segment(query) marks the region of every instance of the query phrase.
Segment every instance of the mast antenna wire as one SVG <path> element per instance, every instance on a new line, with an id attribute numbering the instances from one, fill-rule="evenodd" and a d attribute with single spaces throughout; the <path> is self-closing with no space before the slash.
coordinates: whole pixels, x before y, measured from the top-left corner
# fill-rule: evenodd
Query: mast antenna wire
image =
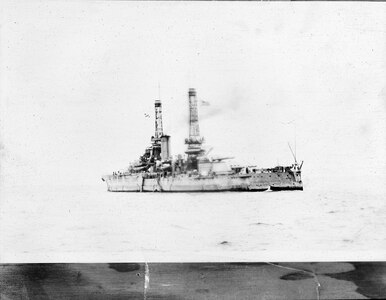
<path id="1" fill-rule="evenodd" d="M 296 145 L 298 145 L 296 143 L 297 139 L 297 135 L 296 124 L 296 120 L 294 125 L 295 129 L 294 127 L 295 131 L 295 149 L 294 154 L 295 152 L 295 158 L 297 154 L 297 149 Z"/>
<path id="2" fill-rule="evenodd" d="M 297 161 L 296 156 L 293 151 L 291 147 L 289 142 L 288 141 L 288 145 L 292 154 L 296 164 L 297 164 Z"/>

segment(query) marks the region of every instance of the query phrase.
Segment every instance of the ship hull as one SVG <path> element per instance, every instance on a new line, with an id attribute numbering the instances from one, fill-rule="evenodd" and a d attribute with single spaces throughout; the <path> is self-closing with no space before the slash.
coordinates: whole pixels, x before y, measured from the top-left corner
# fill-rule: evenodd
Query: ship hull
<path id="1" fill-rule="evenodd" d="M 138 175 L 127 175 L 123 176 L 113 175 L 110 175 L 102 177 L 102 180 L 106 182 L 108 191 L 113 192 L 142 192 L 143 180 L 142 176 Z"/>
<path id="2" fill-rule="evenodd" d="M 280 173 L 256 173 L 239 175 L 189 176 L 185 174 L 163 177 L 159 175 L 150 178 L 141 174 L 117 175 L 109 175 L 102 178 L 107 184 L 108 191 L 115 192 L 211 192 L 234 191 L 240 191 L 257 192 L 266 191 L 269 189 L 276 191 L 283 190 L 300 190 L 303 188 L 301 183 L 295 182 L 294 176 L 289 172 L 282 172 Z"/>

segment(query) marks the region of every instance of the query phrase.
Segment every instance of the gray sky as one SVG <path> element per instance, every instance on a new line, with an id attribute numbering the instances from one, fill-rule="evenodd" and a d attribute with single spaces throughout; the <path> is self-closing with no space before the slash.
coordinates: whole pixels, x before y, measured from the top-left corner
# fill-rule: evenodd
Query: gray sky
<path id="1" fill-rule="evenodd" d="M 34 2 L 30 3 L 4 4 L 0 31 L 1 167 L 2 184 L 22 185 L 51 184 L 99 184 L 101 175 L 126 166 L 141 154 L 154 132 L 154 99 L 158 98 L 158 83 L 160 83 L 164 114 L 164 131 L 172 136 L 172 154 L 184 152 L 183 140 L 188 135 L 188 109 L 187 90 L 192 87 L 196 88 L 199 100 L 210 101 L 210 106 L 199 106 L 201 132 L 209 145 L 214 147 L 213 154 L 236 156 L 240 162 L 248 162 L 264 167 L 293 163 L 287 142 L 294 143 L 296 133 L 298 159 L 305 160 L 303 180 L 311 182 L 320 176 L 337 178 L 343 182 L 348 177 L 374 178 L 380 183 L 385 179 L 386 127 L 386 6 L 382 3 L 280 3 L 144 2 L 60 2 Z"/>

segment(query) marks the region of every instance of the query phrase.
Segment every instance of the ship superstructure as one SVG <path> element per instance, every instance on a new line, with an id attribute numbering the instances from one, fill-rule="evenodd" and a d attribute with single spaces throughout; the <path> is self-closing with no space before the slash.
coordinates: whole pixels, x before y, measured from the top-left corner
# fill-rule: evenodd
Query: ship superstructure
<path id="1" fill-rule="evenodd" d="M 155 134 L 151 138 L 151 144 L 140 157 L 138 161 L 133 162 L 126 170 L 115 172 L 110 175 L 103 176 L 102 180 L 107 183 L 108 191 L 125 192 L 194 192 L 217 191 L 265 191 L 269 189 L 276 191 L 283 190 L 302 190 L 301 169 L 303 163 L 299 165 L 295 159 L 295 163 L 290 166 L 279 166 L 272 168 L 260 168 L 249 166 L 230 165 L 226 162 L 230 157 L 216 158 L 211 158 L 208 151 L 203 148 L 204 139 L 200 134 L 198 109 L 195 89 L 191 88 L 188 92 L 189 108 L 189 136 L 184 140 L 187 147 L 184 155 L 179 154 L 172 159 L 170 148 L 170 136 L 163 133 L 162 104 L 160 100 L 155 100 Z"/>

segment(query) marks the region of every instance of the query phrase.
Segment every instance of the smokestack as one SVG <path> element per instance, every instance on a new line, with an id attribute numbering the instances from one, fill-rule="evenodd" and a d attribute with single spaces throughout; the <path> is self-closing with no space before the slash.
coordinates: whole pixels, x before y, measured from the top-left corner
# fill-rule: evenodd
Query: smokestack
<path id="1" fill-rule="evenodd" d="M 162 116 L 162 105 L 160 100 L 155 100 L 155 134 L 154 138 L 157 140 L 158 140 L 162 137 L 163 133 Z"/>
<path id="2" fill-rule="evenodd" d="M 188 93 L 189 97 L 189 138 L 185 140 L 185 142 L 188 146 L 188 151 L 187 149 L 186 153 L 191 154 L 197 154 L 203 151 L 201 148 L 201 144 L 203 143 L 203 139 L 200 135 L 198 116 L 198 110 L 197 105 L 196 92 L 194 88 L 190 88 Z"/>
<path id="3" fill-rule="evenodd" d="M 170 146 L 170 136 L 166 135 L 163 135 L 161 138 L 161 159 L 164 161 L 169 159 L 171 155 Z"/>

